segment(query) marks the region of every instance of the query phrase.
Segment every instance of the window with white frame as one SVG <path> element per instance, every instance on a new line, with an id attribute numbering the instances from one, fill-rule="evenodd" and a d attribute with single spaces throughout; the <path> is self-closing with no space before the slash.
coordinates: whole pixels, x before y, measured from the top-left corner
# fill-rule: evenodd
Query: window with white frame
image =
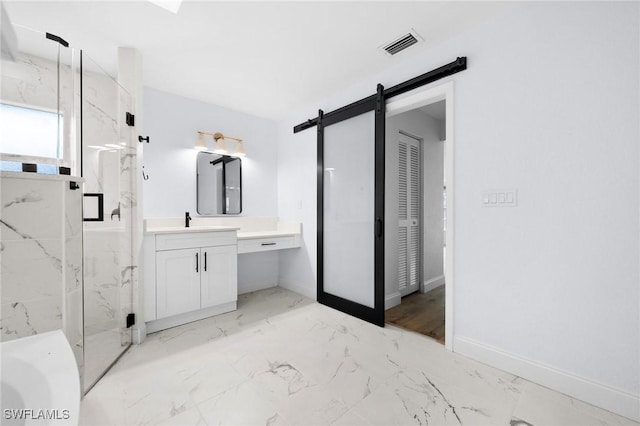
<path id="1" fill-rule="evenodd" d="M 63 143 L 63 127 L 64 119 L 63 115 L 54 110 L 6 103 L 2 102 L 0 106 L 0 151 L 2 159 L 20 161 L 33 161 L 45 163 L 59 163 L 64 160 Z"/>

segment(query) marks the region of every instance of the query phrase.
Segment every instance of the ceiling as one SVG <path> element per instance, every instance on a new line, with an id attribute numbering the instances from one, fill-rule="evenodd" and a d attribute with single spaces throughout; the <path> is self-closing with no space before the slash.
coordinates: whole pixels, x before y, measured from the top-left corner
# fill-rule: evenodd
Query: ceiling
<path id="1" fill-rule="evenodd" d="M 8 15 L 14 23 L 60 36 L 74 47 L 82 48 L 99 64 L 113 75 L 117 73 L 117 46 L 134 47 L 141 52 L 143 60 L 143 81 L 146 86 L 263 117 L 280 119 L 297 108 L 341 90 L 364 76 L 373 74 L 414 55 L 426 55 L 431 47 L 515 6 L 513 2 L 356 2 L 184 1 L 177 15 L 146 1 L 24 1 L 4 1 Z M 394 56 L 385 55 L 377 47 L 408 33 L 412 28 L 425 40 Z"/>

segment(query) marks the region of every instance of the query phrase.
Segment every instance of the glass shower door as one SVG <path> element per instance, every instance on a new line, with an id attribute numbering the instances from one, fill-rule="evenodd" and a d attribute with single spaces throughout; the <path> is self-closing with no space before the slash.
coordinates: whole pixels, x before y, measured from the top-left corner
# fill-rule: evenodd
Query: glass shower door
<path id="1" fill-rule="evenodd" d="M 132 166 L 135 160 L 135 149 L 132 145 L 132 128 L 126 125 L 126 113 L 131 110 L 131 95 L 94 62 L 86 53 L 81 52 L 81 69 L 82 175 L 84 179 L 84 225 L 83 229 L 84 255 L 84 350 L 85 357 L 84 388 L 86 393 L 131 344 L 131 332 L 126 323 L 126 318 L 132 308 L 132 253 L 133 185 Z"/>

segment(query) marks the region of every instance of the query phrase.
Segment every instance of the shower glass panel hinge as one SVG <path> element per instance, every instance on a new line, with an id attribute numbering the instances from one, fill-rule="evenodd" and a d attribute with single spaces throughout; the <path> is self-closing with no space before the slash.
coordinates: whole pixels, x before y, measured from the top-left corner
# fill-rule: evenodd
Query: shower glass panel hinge
<path id="1" fill-rule="evenodd" d="M 127 125 L 132 127 L 135 126 L 135 116 L 132 114 L 128 112 L 126 112 L 126 123 Z"/>
<path id="2" fill-rule="evenodd" d="M 133 313 L 129 313 L 126 318 L 126 328 L 129 328 L 135 324 L 135 314 Z"/>

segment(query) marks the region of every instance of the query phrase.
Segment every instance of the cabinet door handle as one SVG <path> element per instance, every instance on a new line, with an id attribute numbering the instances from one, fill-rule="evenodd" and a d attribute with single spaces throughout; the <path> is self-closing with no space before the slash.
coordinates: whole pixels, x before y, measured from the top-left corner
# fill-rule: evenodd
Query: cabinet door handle
<path id="1" fill-rule="evenodd" d="M 198 267 L 199 261 L 199 253 L 197 253 L 195 254 L 196 258 L 196 272 L 199 272 L 199 265 Z"/>
<path id="2" fill-rule="evenodd" d="M 271 242 L 269 243 L 261 243 L 262 246 L 269 246 L 276 245 L 276 243 L 275 242 Z"/>
<path id="3" fill-rule="evenodd" d="M 207 269 L 207 253 L 205 250 L 204 255 L 204 270 L 206 273 Z"/>

